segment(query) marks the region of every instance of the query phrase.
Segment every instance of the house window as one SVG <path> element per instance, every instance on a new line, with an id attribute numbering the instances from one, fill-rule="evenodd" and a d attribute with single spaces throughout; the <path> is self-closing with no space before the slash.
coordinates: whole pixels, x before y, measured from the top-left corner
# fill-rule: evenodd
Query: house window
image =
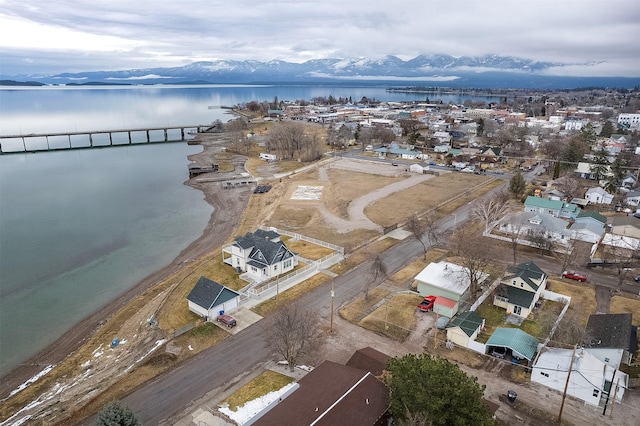
<path id="1" fill-rule="evenodd" d="M 522 311 L 522 308 L 520 306 L 516 306 L 514 305 L 513 313 L 517 315 L 520 315 Z"/>
<path id="2" fill-rule="evenodd" d="M 292 263 L 291 259 L 287 259 L 289 260 L 285 260 L 283 266 L 284 264 L 284 268 L 287 268 L 291 267 Z"/>
<path id="3" fill-rule="evenodd" d="M 253 272 L 257 272 L 257 268 L 252 266 L 251 269 Z"/>
<path id="4" fill-rule="evenodd" d="M 524 287 L 524 283 L 521 283 L 520 286 L 522 289 Z"/>
<path id="5" fill-rule="evenodd" d="M 546 377 L 549 377 L 549 374 L 544 372 L 540 372 L 540 374 Z"/>
<path id="6" fill-rule="evenodd" d="M 609 363 L 610 361 L 611 360 L 607 357 L 605 357 L 604 360 L 606 363 Z"/>
<path id="7" fill-rule="evenodd" d="M 598 389 L 594 389 L 593 392 L 593 397 L 598 397 L 599 395 L 599 391 Z"/>
<path id="8" fill-rule="evenodd" d="M 516 286 L 516 280 L 513 280 L 512 283 L 513 286 Z"/>
<path id="9" fill-rule="evenodd" d="M 278 267 L 277 263 L 275 266 L 274 264 L 274 271 L 277 271 Z"/>

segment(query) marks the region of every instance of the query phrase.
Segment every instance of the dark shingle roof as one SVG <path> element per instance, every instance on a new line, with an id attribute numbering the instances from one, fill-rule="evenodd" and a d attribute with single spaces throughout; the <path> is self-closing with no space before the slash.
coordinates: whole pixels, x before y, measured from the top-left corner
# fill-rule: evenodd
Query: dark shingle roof
<path id="1" fill-rule="evenodd" d="M 286 259 L 295 256 L 292 252 L 286 248 L 285 244 L 280 241 L 275 241 L 281 236 L 273 231 L 266 231 L 259 229 L 254 233 L 248 233 L 244 236 L 235 237 L 235 243 L 243 249 L 247 249 L 252 248 L 249 258 L 258 263 L 251 265 L 261 268 L 267 265 L 272 265 Z"/>
<path id="2" fill-rule="evenodd" d="M 346 364 L 348 366 L 360 369 L 361 370 L 370 372 L 376 376 L 380 376 L 386 368 L 387 362 L 390 357 L 387 355 L 370 347 L 366 347 L 355 352 Z"/>
<path id="3" fill-rule="evenodd" d="M 296 426 L 313 424 L 319 426 L 349 425 L 354 426 L 373 426 L 386 413 L 388 406 L 388 388 L 371 373 L 355 368 L 329 361 L 325 361 L 297 382 L 301 386 L 253 424 L 257 426 Z"/>
<path id="4" fill-rule="evenodd" d="M 238 293 L 218 283 L 201 276 L 198 281 L 187 297 L 188 300 L 208 310 L 212 307 L 226 302 L 238 296 Z"/>
<path id="5" fill-rule="evenodd" d="M 637 328 L 632 325 L 632 313 L 625 313 L 623 314 L 593 314 L 589 317 L 585 333 L 589 340 L 583 342 L 585 347 L 599 348 L 611 348 L 626 349 L 633 353 L 636 348 L 636 338 Z"/>
<path id="6" fill-rule="evenodd" d="M 507 271 L 510 274 L 505 277 L 505 279 L 511 279 L 517 277 L 522 279 L 535 290 L 537 291 L 539 284 L 533 281 L 533 279 L 540 281 L 545 277 L 546 277 L 546 273 L 543 271 L 536 265 L 532 262 L 526 262 L 517 265 L 509 267 Z"/>
<path id="7" fill-rule="evenodd" d="M 472 336 L 484 322 L 484 319 L 472 311 L 466 311 L 455 316 L 446 328 L 459 327 L 464 331 L 467 336 Z"/>
<path id="8" fill-rule="evenodd" d="M 519 306 L 529 308 L 531 307 L 535 293 L 522 289 L 508 285 L 500 284 L 498 288 L 498 294 L 508 299 L 510 303 Z"/>

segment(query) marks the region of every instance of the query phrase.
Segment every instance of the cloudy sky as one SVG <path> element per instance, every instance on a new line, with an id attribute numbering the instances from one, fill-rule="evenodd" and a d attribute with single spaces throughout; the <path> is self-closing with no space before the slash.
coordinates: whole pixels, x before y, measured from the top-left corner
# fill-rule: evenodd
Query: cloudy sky
<path id="1" fill-rule="evenodd" d="M 366 57 L 374 59 L 387 55 L 395 55 L 406 60 L 421 54 L 448 54 L 454 56 L 477 56 L 493 54 L 572 64 L 558 73 L 591 76 L 640 76 L 640 0 L 466 0 L 462 1 L 354 0 L 275 1 L 271 0 L 108 0 L 0 0 L 0 75 L 48 75 L 66 72 L 127 69 L 186 65 L 193 62 L 219 59 L 268 61 L 274 59 L 296 62 L 303 62 L 310 59 Z"/>

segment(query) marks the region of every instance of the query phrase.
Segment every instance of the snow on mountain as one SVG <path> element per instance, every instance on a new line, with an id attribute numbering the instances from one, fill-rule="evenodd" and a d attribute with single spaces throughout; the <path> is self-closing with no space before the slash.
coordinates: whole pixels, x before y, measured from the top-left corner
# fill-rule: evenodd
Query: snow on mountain
<path id="1" fill-rule="evenodd" d="M 311 83 L 365 79 L 398 81 L 404 79 L 411 81 L 440 79 L 444 81 L 475 79 L 483 73 L 486 79 L 490 73 L 498 73 L 504 81 L 513 79 L 509 76 L 526 75 L 532 78 L 543 78 L 542 74 L 545 70 L 560 68 L 576 64 L 565 64 L 533 61 L 528 59 L 493 55 L 474 57 L 455 57 L 447 55 L 422 54 L 406 61 L 391 55 L 375 59 L 365 57 L 316 59 L 300 63 L 295 63 L 278 60 L 263 62 L 252 60 L 239 61 L 225 60 L 199 61 L 182 67 L 154 68 L 114 71 L 104 71 L 60 74 L 46 77 L 38 76 L 38 81 L 46 83 L 71 83 L 78 82 L 107 83 L 130 83 L 133 79 L 136 83 L 151 84 L 174 83 L 260 83 L 307 82 Z M 491 75 L 492 82 L 497 80 L 496 75 Z M 0 76 L 3 79 L 11 79 L 11 76 Z"/>

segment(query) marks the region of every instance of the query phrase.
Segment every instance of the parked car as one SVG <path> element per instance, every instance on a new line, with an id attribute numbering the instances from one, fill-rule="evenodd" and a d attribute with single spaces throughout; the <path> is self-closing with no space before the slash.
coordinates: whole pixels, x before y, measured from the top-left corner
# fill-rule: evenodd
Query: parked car
<path id="1" fill-rule="evenodd" d="M 571 270 L 567 271 L 564 271 L 562 275 L 563 278 L 566 278 L 574 280 L 581 282 L 586 282 L 587 280 L 587 276 L 583 274 L 581 274 Z"/>
<path id="2" fill-rule="evenodd" d="M 634 281 L 639 282 L 640 282 L 640 275 L 638 275 L 634 277 Z"/>
<path id="3" fill-rule="evenodd" d="M 398 166 L 398 163 L 396 162 L 392 162 L 392 166 Z"/>
<path id="4" fill-rule="evenodd" d="M 507 349 L 504 347 L 494 347 L 492 351 L 491 355 L 497 358 L 504 359 L 506 355 Z"/>
<path id="5" fill-rule="evenodd" d="M 496 174 L 503 175 L 504 173 L 504 171 L 500 169 L 496 170 L 493 172 Z"/>
<path id="6" fill-rule="evenodd" d="M 432 311 L 436 298 L 435 296 L 427 296 L 417 305 L 417 309 L 424 312 Z"/>
<path id="7" fill-rule="evenodd" d="M 231 316 L 227 314 L 222 314 L 217 316 L 217 322 L 219 322 L 225 325 L 230 328 L 236 326 L 237 324 L 236 320 Z"/>

